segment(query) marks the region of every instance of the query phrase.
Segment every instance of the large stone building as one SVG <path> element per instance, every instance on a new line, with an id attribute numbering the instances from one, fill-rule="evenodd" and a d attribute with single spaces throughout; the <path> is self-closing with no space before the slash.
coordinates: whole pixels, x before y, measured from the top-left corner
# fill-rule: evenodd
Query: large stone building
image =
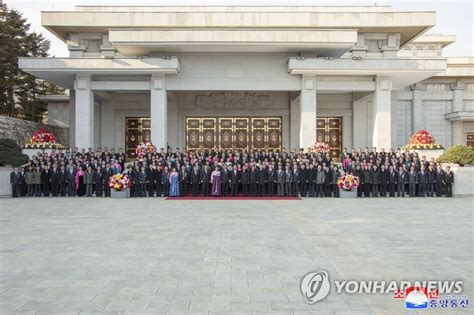
<path id="1" fill-rule="evenodd" d="M 442 56 L 442 49 L 455 41 L 455 36 L 425 34 L 436 22 L 436 12 L 395 12 L 388 6 L 336 6 L 332 7 L 306 6 L 194 6 L 77 6 L 74 11 L 60 12 L 56 11 L 42 12 L 42 25 L 65 42 L 70 52 L 69 58 L 21 58 L 18 65 L 26 71 L 70 90 L 69 97 L 47 97 L 49 123 L 70 127 L 70 144 L 82 148 L 102 146 L 127 148 L 131 155 L 137 142 L 149 137 L 158 147 L 215 148 L 256 148 L 293 149 L 310 147 L 317 139 L 329 143 L 335 156 L 342 147 L 398 147 L 404 144 L 412 133 L 423 128 L 429 130 L 442 145 L 466 144 L 474 132 L 474 58 L 447 58 Z"/>

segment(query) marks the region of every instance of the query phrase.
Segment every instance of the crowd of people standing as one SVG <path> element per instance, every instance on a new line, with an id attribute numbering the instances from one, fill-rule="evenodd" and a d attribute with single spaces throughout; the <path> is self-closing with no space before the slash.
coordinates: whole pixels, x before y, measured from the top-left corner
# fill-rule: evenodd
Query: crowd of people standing
<path id="1" fill-rule="evenodd" d="M 126 163 L 126 155 L 121 149 L 117 150 L 105 148 L 79 150 L 75 148 L 47 153 L 43 150 L 32 157 L 28 163 L 20 168 L 15 168 L 10 177 L 13 197 L 84 196 L 106 197 L 111 195 L 109 180 L 114 174 L 125 173 L 130 180 L 130 197 L 205 196 L 248 196 L 339 197 L 337 182 L 342 173 L 350 173 L 359 177 L 360 184 L 357 190 L 358 197 L 399 197 L 452 196 L 453 173 L 448 166 L 444 169 L 434 159 L 428 160 L 414 151 L 388 150 L 372 148 L 344 150 L 336 160 L 328 153 L 294 150 L 290 152 L 283 151 L 257 150 L 249 152 L 245 150 L 229 150 L 225 151 L 207 150 L 194 152 L 177 149 L 160 150 L 141 155 L 131 163 Z"/>

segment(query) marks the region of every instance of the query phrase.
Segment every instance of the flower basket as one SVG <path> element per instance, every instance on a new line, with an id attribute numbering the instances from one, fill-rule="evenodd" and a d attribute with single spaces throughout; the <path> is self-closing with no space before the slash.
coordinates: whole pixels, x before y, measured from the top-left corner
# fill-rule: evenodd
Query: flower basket
<path id="1" fill-rule="evenodd" d="M 135 151 L 136 155 L 137 158 L 142 157 L 148 154 L 149 153 L 155 153 L 157 149 L 156 148 L 151 142 L 147 141 L 146 142 L 142 142 L 138 144 Z"/>
<path id="2" fill-rule="evenodd" d="M 131 182 L 127 175 L 122 173 L 120 173 L 111 177 L 109 181 L 109 186 L 111 189 L 111 195 L 112 197 L 112 192 L 117 192 L 128 191 L 131 185 Z M 116 194 L 121 196 L 123 194 Z"/>
<path id="3" fill-rule="evenodd" d="M 404 151 L 405 150 L 442 150 L 444 149 L 442 145 L 438 144 L 435 143 L 435 140 L 431 133 L 425 130 L 421 130 L 410 137 L 409 143 L 403 146 Z"/>
<path id="4" fill-rule="evenodd" d="M 341 193 L 342 192 L 353 192 L 357 195 L 357 189 L 360 183 L 359 177 L 349 173 L 345 173 L 341 175 L 337 181 L 337 185 L 339 188 Z"/>
<path id="5" fill-rule="evenodd" d="M 323 142 L 317 142 L 311 147 L 311 151 L 313 152 L 320 153 L 328 153 L 330 152 L 330 148 L 329 145 Z"/>
<path id="6" fill-rule="evenodd" d="M 61 144 L 57 143 L 56 137 L 51 133 L 48 131 L 44 129 L 40 129 L 35 132 L 34 132 L 32 136 L 25 145 L 24 148 L 27 149 L 57 149 L 61 150 L 66 148 Z"/>

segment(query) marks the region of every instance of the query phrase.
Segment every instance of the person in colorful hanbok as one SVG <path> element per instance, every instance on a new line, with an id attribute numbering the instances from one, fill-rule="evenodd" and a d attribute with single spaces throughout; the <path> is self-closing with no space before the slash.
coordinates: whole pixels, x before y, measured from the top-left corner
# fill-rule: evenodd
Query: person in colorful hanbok
<path id="1" fill-rule="evenodd" d="M 179 183 L 179 174 L 176 170 L 176 168 L 173 168 L 172 171 L 169 176 L 170 190 L 170 195 L 171 197 L 175 197 L 180 196 Z"/>
<path id="2" fill-rule="evenodd" d="M 211 174 L 212 190 L 211 195 L 214 196 L 220 196 L 221 194 L 221 173 L 219 169 L 220 168 L 215 168 L 213 172 Z"/>

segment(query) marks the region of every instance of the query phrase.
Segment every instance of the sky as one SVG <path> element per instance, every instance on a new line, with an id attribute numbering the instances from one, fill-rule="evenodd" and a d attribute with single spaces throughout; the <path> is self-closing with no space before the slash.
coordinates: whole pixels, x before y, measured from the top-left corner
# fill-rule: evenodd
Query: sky
<path id="1" fill-rule="evenodd" d="M 138 0 L 34 0 L 3 0 L 8 6 L 22 12 L 31 24 L 31 29 L 42 34 L 51 42 L 50 55 L 58 57 L 69 56 L 65 43 L 41 26 L 41 11 L 62 10 L 73 10 L 76 4 L 88 5 L 99 5 L 103 4 L 114 5 L 144 5 L 148 4 L 183 5 L 207 5 L 287 5 L 291 2 L 291 5 L 354 5 L 392 5 L 393 9 L 397 11 L 437 11 L 437 25 L 428 32 L 433 33 L 457 36 L 457 41 L 444 49 L 444 57 L 458 56 L 463 57 L 474 56 L 474 0 L 440 0 L 436 1 L 418 0 L 394 0 L 390 1 L 380 0 L 368 1 L 340 0 L 336 1 L 310 0 L 230 0 L 224 1 L 194 0 L 148 0 L 144 1 Z"/>

